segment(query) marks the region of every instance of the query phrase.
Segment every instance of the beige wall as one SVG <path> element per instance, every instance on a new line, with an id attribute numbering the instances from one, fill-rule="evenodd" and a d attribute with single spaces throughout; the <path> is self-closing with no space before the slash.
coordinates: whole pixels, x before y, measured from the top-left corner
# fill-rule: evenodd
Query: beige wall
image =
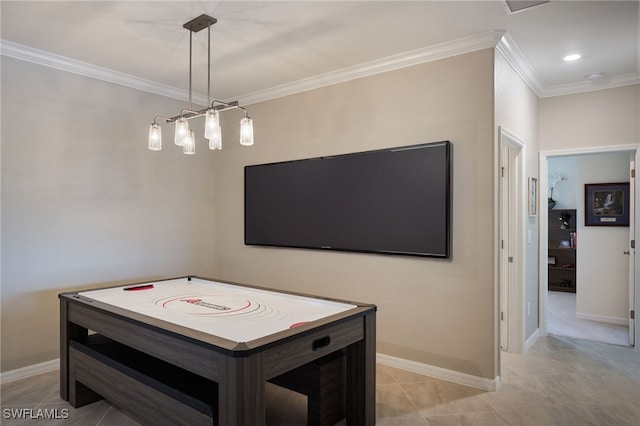
<path id="1" fill-rule="evenodd" d="M 251 150 L 225 149 L 216 171 L 216 249 L 218 270 L 225 279 L 372 303 L 378 306 L 378 352 L 490 379 L 496 378 L 495 357 L 493 259 L 493 49 L 477 52 L 352 81 L 251 106 L 250 110 L 255 122 L 256 144 Z M 274 248 L 247 247 L 243 245 L 243 165 L 304 158 L 449 139 L 453 145 L 453 235 L 451 260 Z"/>
<path id="2" fill-rule="evenodd" d="M 640 143 L 640 85 L 633 85 L 617 88 L 541 99 L 539 106 L 540 131 L 539 147 L 540 151 L 549 151 L 563 149 L 576 149 Z"/>
<path id="3" fill-rule="evenodd" d="M 154 154 L 146 149 L 146 131 L 153 115 L 176 112 L 178 102 L 5 58 L 2 63 L 2 371 L 6 371 L 58 357 L 58 321 L 57 292 L 90 286 L 189 273 L 378 304 L 378 352 L 490 379 L 496 378 L 495 314 L 493 272 L 493 49 L 477 52 L 344 83 L 251 106 L 250 111 L 255 123 L 256 145 L 249 149 L 237 146 L 235 124 L 226 122 L 224 151 L 187 157 L 170 148 Z M 420 143 L 449 139 L 453 144 L 453 235 L 452 260 L 285 249 L 243 246 L 243 165 Z M 232 113 L 223 119 L 236 121 Z"/>
<path id="4" fill-rule="evenodd" d="M 58 293 L 62 291 L 134 280 L 196 273 L 213 274 L 214 242 L 214 163 L 211 155 L 185 156 L 173 148 L 153 153 L 146 148 L 147 128 L 156 114 L 167 115 L 179 110 L 180 102 L 2 56 L 2 175 L 1 280 L 2 372 L 58 358 Z M 165 130 L 165 146 L 170 147 L 170 125 Z"/>

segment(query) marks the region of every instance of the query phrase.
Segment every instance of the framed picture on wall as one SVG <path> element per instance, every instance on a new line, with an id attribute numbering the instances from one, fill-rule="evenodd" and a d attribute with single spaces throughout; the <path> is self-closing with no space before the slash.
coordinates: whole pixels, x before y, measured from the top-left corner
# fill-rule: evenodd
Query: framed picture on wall
<path id="1" fill-rule="evenodd" d="M 630 214 L 629 195 L 630 197 L 630 187 L 628 182 L 624 183 L 609 183 L 585 184 L 585 226 L 629 226 Z"/>
<path id="2" fill-rule="evenodd" d="M 537 215 L 537 177 L 529 177 L 529 193 L 528 204 L 529 216 L 532 217 Z"/>

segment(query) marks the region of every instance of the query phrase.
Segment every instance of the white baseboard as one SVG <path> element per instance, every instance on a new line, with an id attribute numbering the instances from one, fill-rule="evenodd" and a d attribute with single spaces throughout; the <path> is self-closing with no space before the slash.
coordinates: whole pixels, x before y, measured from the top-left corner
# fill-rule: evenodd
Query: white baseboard
<path id="1" fill-rule="evenodd" d="M 575 316 L 577 319 L 581 319 L 599 322 L 620 325 L 629 325 L 629 320 L 625 318 L 613 317 L 600 315 L 588 314 L 576 312 Z"/>
<path id="2" fill-rule="evenodd" d="M 494 380 L 471 375 L 430 365 L 404 359 L 383 354 L 377 353 L 377 362 L 384 365 L 409 371 L 447 381 L 488 391 L 497 391 L 500 387 L 501 383 L 499 375 Z"/>
<path id="3" fill-rule="evenodd" d="M 530 349 L 535 343 L 540 336 L 540 332 L 538 327 L 532 334 L 525 342 L 524 349 L 523 353 L 527 353 Z"/>
<path id="4" fill-rule="evenodd" d="M 488 391 L 495 391 L 499 389 L 500 385 L 500 378 L 499 376 L 492 380 L 434 366 L 378 353 L 377 356 L 377 361 L 381 364 L 425 375 L 439 379 Z M 29 366 L 18 369 L 0 373 L 0 384 L 4 384 L 23 379 L 47 372 L 53 371 L 59 369 L 60 363 L 59 358 L 49 361 Z"/>
<path id="5" fill-rule="evenodd" d="M 40 374 L 56 370 L 60 368 L 60 359 L 55 359 L 49 361 L 5 372 L 0 373 L 0 384 L 4 384 L 34 376 Z"/>

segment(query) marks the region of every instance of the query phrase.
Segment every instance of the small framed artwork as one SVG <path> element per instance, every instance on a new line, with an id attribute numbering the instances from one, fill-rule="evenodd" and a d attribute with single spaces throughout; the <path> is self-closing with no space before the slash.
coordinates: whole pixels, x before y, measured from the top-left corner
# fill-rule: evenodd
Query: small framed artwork
<path id="1" fill-rule="evenodd" d="M 537 215 L 537 177 L 529 177 L 529 194 L 528 203 L 529 217 L 533 217 Z"/>
<path id="2" fill-rule="evenodd" d="M 585 184 L 585 226 L 629 226 L 630 214 L 629 198 L 630 192 L 630 187 L 628 183 L 621 183 Z"/>

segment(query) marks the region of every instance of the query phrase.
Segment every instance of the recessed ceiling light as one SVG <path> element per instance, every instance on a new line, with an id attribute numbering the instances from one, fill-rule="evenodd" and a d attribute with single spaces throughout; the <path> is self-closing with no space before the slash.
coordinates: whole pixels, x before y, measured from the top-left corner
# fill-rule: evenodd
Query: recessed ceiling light
<path id="1" fill-rule="evenodd" d="M 604 85 L 610 82 L 610 76 L 605 72 L 595 72 L 597 73 L 592 73 L 585 77 L 593 84 L 596 85 Z"/>
<path id="2" fill-rule="evenodd" d="M 594 81 L 597 80 L 601 80 L 607 77 L 606 76 L 606 75 L 607 74 L 598 72 L 599 73 L 593 73 L 587 76 L 587 79 Z"/>
<path id="3" fill-rule="evenodd" d="M 569 54 L 564 57 L 563 60 L 568 62 L 577 60 L 581 58 L 581 55 L 579 54 Z"/>

